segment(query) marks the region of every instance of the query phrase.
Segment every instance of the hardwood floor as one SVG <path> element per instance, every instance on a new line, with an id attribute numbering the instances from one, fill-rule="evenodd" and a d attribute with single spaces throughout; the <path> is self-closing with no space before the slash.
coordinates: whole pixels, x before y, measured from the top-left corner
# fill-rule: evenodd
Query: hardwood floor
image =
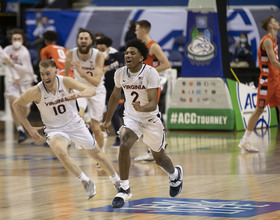
<path id="1" fill-rule="evenodd" d="M 17 134 L 13 132 L 13 126 L 11 122 L 0 122 L 0 219 L 6 220 L 13 219 L 17 220 L 44 219 L 99 219 L 154 219 L 211 219 L 261 219 L 280 219 L 280 128 L 260 129 L 253 134 L 251 139 L 253 144 L 260 149 L 260 153 L 243 153 L 238 147 L 238 143 L 244 132 L 190 131 L 171 131 L 167 133 L 168 147 L 166 151 L 175 165 L 180 164 L 184 171 L 184 181 L 182 193 L 176 198 L 169 198 L 169 181 L 166 173 L 153 162 L 136 162 L 132 161 L 130 171 L 130 185 L 133 196 L 122 209 L 111 209 L 111 202 L 116 193 L 111 182 L 102 169 L 96 168 L 95 162 L 82 151 L 77 151 L 71 148 L 70 153 L 79 164 L 85 173 L 93 180 L 97 187 L 97 194 L 93 199 L 86 200 L 85 192 L 79 180 L 65 170 L 53 154 L 49 147 L 41 145 L 34 145 L 30 138 L 22 144 L 17 144 Z M 106 139 L 106 153 L 118 171 L 117 157 L 119 148 L 111 148 L 115 138 L 109 135 Z M 140 140 L 133 148 L 131 152 L 132 158 L 145 152 L 147 148 Z"/>

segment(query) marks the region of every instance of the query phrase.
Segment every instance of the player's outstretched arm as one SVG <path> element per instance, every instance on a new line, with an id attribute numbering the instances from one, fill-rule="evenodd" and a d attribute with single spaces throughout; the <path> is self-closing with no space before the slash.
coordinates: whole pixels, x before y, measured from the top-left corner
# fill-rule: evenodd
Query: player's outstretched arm
<path id="1" fill-rule="evenodd" d="M 46 139 L 38 133 L 38 130 L 42 129 L 42 127 L 33 127 L 29 121 L 26 115 L 24 108 L 29 103 L 35 101 L 33 102 L 39 103 L 41 98 L 41 92 L 38 86 L 33 86 L 20 96 L 20 97 L 15 100 L 12 106 L 15 113 L 21 123 L 25 128 L 27 131 L 37 144 L 43 143 Z"/>
<path id="2" fill-rule="evenodd" d="M 70 94 L 67 98 L 71 100 L 84 97 L 91 97 L 95 95 L 96 94 L 96 90 L 92 87 L 89 86 L 74 79 L 70 77 L 63 77 L 63 82 L 68 91 L 75 90 L 79 91 L 78 93 L 74 93 Z"/>

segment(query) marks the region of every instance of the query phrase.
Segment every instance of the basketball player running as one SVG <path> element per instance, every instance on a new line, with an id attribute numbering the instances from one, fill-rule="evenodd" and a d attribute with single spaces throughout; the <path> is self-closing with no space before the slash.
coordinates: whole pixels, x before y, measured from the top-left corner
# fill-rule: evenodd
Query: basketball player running
<path id="1" fill-rule="evenodd" d="M 145 20 L 141 20 L 141 21 L 136 22 L 136 29 L 135 33 L 137 38 L 143 41 L 146 45 L 149 51 L 147 58 L 144 62 L 146 64 L 154 67 L 159 73 L 164 71 L 170 68 L 170 64 L 167 58 L 163 52 L 162 49 L 159 44 L 155 41 L 151 39 L 149 34 L 151 29 L 151 25 L 149 21 Z M 135 158 L 133 159 L 136 161 L 154 161 L 152 154 L 150 149 L 148 149 L 146 153 Z M 159 92 L 159 97 L 158 97 L 160 100 L 160 89 Z M 161 99 L 160 102 L 161 104 Z"/>
<path id="2" fill-rule="evenodd" d="M 65 70 L 67 74 L 71 64 L 73 65 L 74 69 L 74 78 L 83 83 L 91 87 L 94 87 L 96 91 L 96 95 L 95 96 L 82 99 L 79 99 L 78 102 L 80 109 L 80 114 L 83 118 L 83 116 L 88 104 L 89 115 L 91 119 L 90 124 L 91 129 L 94 135 L 99 147 L 104 150 L 104 138 L 103 133 L 100 128 L 100 123 L 103 117 L 103 113 L 105 109 L 106 91 L 104 84 L 103 65 L 104 67 L 104 58 L 103 54 L 96 49 L 92 48 L 93 40 L 93 36 L 91 32 L 84 29 L 80 29 L 77 37 L 77 41 L 78 47 L 68 50 L 66 56 Z"/>
<path id="3" fill-rule="evenodd" d="M 55 62 L 57 67 L 58 75 L 62 75 L 63 77 L 65 70 L 65 62 L 67 49 L 61 46 L 56 44 L 57 38 L 58 40 L 58 36 L 57 32 L 53 31 L 48 31 L 43 34 L 43 38 L 46 45 L 40 52 L 40 54 L 41 60 L 46 59 L 53 59 Z M 73 73 L 70 69 L 69 71 L 69 76 L 72 77 L 73 77 Z"/>
<path id="4" fill-rule="evenodd" d="M 260 71 L 259 83 L 258 87 L 257 100 L 257 105 L 255 110 L 252 114 L 249 119 L 247 128 L 243 137 L 240 142 L 238 146 L 242 149 L 248 152 L 258 152 L 259 150 L 251 145 L 249 138 L 259 118 L 263 112 L 266 105 L 269 104 L 271 108 L 277 106 L 280 113 L 280 71 L 279 73 L 280 65 L 278 57 L 277 35 L 280 28 L 279 22 L 275 20 L 274 16 L 269 16 L 263 20 L 261 25 L 264 30 L 268 32 L 262 39 L 259 46 L 258 53 L 258 59 Z"/>
<path id="5" fill-rule="evenodd" d="M 13 107 L 16 114 L 19 119 L 36 143 L 41 143 L 46 140 L 38 133 L 39 128 L 33 127 L 28 120 L 26 116 L 22 111 L 22 108 L 30 102 L 35 102 L 40 112 L 42 120 L 45 126 L 44 131 L 47 138 L 47 142 L 63 166 L 81 180 L 82 183 L 86 191 L 87 199 L 92 198 L 96 193 L 96 186 L 85 174 L 78 165 L 68 153 L 67 149 L 73 140 L 77 149 L 84 149 L 88 155 L 98 162 L 110 177 L 117 190 L 119 187 L 120 180 L 112 165 L 106 157 L 104 153 L 95 145 L 95 141 L 85 125 L 82 119 L 78 114 L 76 99 L 83 97 L 90 97 L 95 95 L 95 89 L 79 82 L 69 77 L 57 76 L 55 61 L 49 59 L 45 60 L 42 60 L 39 65 L 40 70 L 40 74 L 42 81 L 28 90 L 23 94 L 14 102 Z M 80 91 L 77 93 L 72 93 L 73 89 Z"/>
<path id="6" fill-rule="evenodd" d="M 126 66 L 119 68 L 115 73 L 114 82 L 115 80 L 115 86 L 110 98 L 108 111 L 105 121 L 101 126 L 103 131 L 109 128 L 112 116 L 119 102 L 121 95 L 121 90 L 124 89 L 125 98 L 124 123 L 120 130 L 120 146 L 118 159 L 121 182 L 119 191 L 113 200 L 112 205 L 115 209 L 123 206 L 128 199 L 132 197 L 129 184 L 130 152 L 133 144 L 143 135 L 143 142 L 149 146 L 155 159 L 156 163 L 164 169 L 168 173 L 170 181 L 170 196 L 175 197 L 181 192 L 183 180 L 183 170 L 181 166 L 174 167 L 170 159 L 165 153 L 165 134 L 163 125 L 159 117 L 159 112 L 157 104 L 158 90 L 160 87 L 160 79 L 158 73 L 154 68 L 142 63 L 147 58 L 148 50 L 144 42 L 138 39 L 134 39 L 127 42 L 126 46 L 125 57 Z"/>

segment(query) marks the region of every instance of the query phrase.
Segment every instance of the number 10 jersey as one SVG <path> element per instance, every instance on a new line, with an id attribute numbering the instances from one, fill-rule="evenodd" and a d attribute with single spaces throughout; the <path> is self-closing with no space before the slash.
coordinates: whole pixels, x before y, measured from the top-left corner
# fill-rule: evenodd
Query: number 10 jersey
<path id="1" fill-rule="evenodd" d="M 70 94 L 65 87 L 63 83 L 63 76 L 56 76 L 57 82 L 57 90 L 54 95 L 49 92 L 44 85 L 42 81 L 37 84 L 41 91 L 41 99 L 39 103 L 35 103 L 40 111 L 42 121 L 46 126 L 48 128 L 57 128 L 62 127 L 71 122 L 74 118 L 78 116 L 78 108 L 75 100 L 70 100 L 65 98 Z"/>

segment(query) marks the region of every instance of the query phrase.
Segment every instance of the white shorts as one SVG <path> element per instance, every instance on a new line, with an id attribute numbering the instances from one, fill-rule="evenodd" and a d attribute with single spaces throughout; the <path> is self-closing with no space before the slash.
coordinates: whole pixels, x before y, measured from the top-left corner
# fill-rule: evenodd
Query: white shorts
<path id="1" fill-rule="evenodd" d="M 6 97 L 12 96 L 17 98 L 27 90 L 32 87 L 32 83 L 31 83 L 20 85 L 21 91 L 20 93 L 19 87 L 14 83 L 15 82 L 9 81 L 6 86 L 6 94 L 5 92 Z M 26 107 L 30 107 L 32 103 L 32 102 L 28 104 L 27 103 Z"/>
<path id="2" fill-rule="evenodd" d="M 70 145 L 72 140 L 74 142 L 77 149 L 81 149 L 81 147 L 87 149 L 93 149 L 95 146 L 96 142 L 92 135 L 90 133 L 83 120 L 80 116 L 76 116 L 72 121 L 65 126 L 58 128 L 48 128 L 47 125 L 44 129 L 45 135 L 46 133 L 47 142 L 49 145 L 49 139 L 53 136 L 60 136 L 64 138 L 68 141 L 68 145 Z"/>
<path id="3" fill-rule="evenodd" d="M 128 128 L 134 132 L 137 136 L 139 139 L 143 134 L 143 142 L 149 146 L 153 151 L 158 152 L 162 149 L 166 148 L 165 147 L 165 134 L 164 127 L 160 118 L 156 116 L 153 118 L 148 120 L 144 120 L 141 122 L 135 120 L 127 116 L 123 117 L 124 122 L 122 127 L 124 127 Z"/>
<path id="4" fill-rule="evenodd" d="M 101 93 L 97 93 L 96 95 L 89 98 L 81 98 L 77 99 L 79 107 L 86 109 L 86 107 L 88 107 L 88 111 L 90 118 L 95 120 L 98 121 L 102 121 L 105 107 L 106 96 L 106 92 L 99 92 Z"/>

